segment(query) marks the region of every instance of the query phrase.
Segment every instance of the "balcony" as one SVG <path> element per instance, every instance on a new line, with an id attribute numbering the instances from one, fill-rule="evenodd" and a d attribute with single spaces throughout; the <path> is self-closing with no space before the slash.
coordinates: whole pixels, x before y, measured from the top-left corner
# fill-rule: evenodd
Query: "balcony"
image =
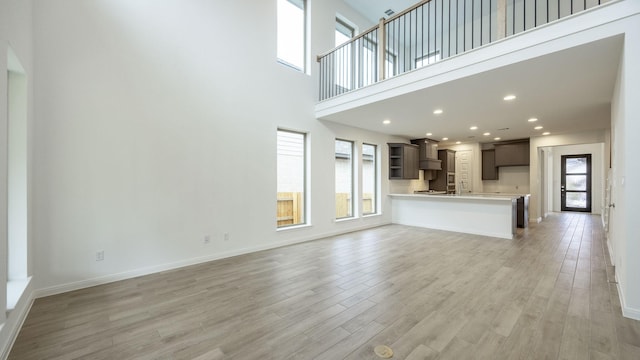
<path id="1" fill-rule="evenodd" d="M 607 0 L 426 0 L 388 19 L 381 19 L 379 24 L 363 32 L 349 41 L 330 51 L 317 57 L 320 70 L 319 100 L 323 101 L 438 62 L 490 44 L 494 42 L 538 27 L 561 19 L 597 6 Z"/>

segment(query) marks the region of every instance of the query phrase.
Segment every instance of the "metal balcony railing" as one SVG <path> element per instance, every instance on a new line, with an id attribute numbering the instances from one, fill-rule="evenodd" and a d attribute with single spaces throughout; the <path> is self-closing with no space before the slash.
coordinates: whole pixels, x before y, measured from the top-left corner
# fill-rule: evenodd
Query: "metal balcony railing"
<path id="1" fill-rule="evenodd" d="M 536 27 L 593 7 L 608 0 L 426 0 L 388 19 L 381 19 L 379 24 L 332 50 L 317 57 L 320 69 L 320 79 L 319 100 L 325 100 L 370 85 L 387 78 L 393 77 L 501 39 Z"/>

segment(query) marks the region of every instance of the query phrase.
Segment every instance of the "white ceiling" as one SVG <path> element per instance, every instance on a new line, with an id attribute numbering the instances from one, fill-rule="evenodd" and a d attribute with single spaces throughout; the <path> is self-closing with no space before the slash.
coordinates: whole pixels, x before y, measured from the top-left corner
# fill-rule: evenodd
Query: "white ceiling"
<path id="1" fill-rule="evenodd" d="M 622 37 L 613 37 L 510 65 L 494 70 L 337 113 L 321 118 L 331 121 L 384 133 L 411 138 L 424 138 L 429 131 L 432 139 L 450 138 L 443 145 L 456 141 L 467 142 L 491 142 L 497 136 L 504 140 L 538 136 L 545 131 L 557 134 L 606 128 L 610 127 L 610 107 L 623 41 Z M 516 94 L 517 99 L 511 102 L 504 101 L 503 97 L 510 93 Z M 443 108 L 444 114 L 436 116 L 432 113 L 435 108 Z M 540 119 L 535 123 L 528 123 L 528 119 L 534 117 Z M 390 125 L 381 124 L 384 119 L 392 120 Z M 536 125 L 544 126 L 542 130 L 533 130 Z M 351 2 L 363 2 L 366 0 L 347 0 Z M 377 0 L 370 3 L 390 3 Z M 477 130 L 470 130 L 470 126 L 478 126 Z M 483 136 L 483 132 L 490 132 L 491 136 Z"/>
<path id="2" fill-rule="evenodd" d="M 418 0 L 345 0 L 346 3 L 359 12 L 366 18 L 372 22 L 372 24 L 376 24 L 380 18 L 390 18 L 385 13 L 386 10 L 391 9 L 396 13 L 400 12 L 421 1 Z"/>

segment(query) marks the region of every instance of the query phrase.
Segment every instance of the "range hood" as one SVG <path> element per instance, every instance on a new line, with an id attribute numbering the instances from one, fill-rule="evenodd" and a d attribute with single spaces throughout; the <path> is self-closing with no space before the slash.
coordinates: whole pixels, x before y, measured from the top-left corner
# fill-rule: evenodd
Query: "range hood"
<path id="1" fill-rule="evenodd" d="M 427 159 L 423 160 L 419 160 L 419 169 L 424 170 L 442 170 L 441 160 L 437 159 Z"/>

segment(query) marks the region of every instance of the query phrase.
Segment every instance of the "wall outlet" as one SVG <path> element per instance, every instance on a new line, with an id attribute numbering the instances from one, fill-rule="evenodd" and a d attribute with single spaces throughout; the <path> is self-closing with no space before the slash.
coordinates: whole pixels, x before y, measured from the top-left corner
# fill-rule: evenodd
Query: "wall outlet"
<path id="1" fill-rule="evenodd" d="M 204 238 L 204 244 L 209 244 L 211 239 L 210 236 L 211 235 L 206 235 Z"/>
<path id="2" fill-rule="evenodd" d="M 101 251 L 96 252 L 96 261 L 103 261 L 104 259 L 104 250 L 99 250 Z"/>
<path id="3" fill-rule="evenodd" d="M 228 233 L 224 233 L 223 237 L 224 239 L 224 241 L 229 241 L 230 237 L 230 234 Z"/>

